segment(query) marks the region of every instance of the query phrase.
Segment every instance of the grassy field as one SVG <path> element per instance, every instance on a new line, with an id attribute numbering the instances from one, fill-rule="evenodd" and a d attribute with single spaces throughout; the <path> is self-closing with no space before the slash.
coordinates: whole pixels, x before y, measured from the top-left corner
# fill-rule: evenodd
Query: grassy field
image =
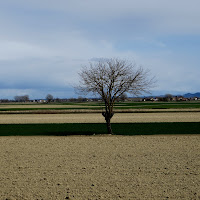
<path id="1" fill-rule="evenodd" d="M 107 134 L 106 124 L 100 123 L 71 123 L 59 124 L 53 123 L 55 124 L 0 124 L 0 136 L 4 136 L 19 135 L 23 136 L 42 135 L 66 136 L 67 135 L 86 135 L 103 134 Z M 168 134 L 166 135 L 175 134 L 200 134 L 200 123 L 196 122 L 173 122 L 169 123 L 116 123 L 112 124 L 112 128 L 115 135 L 153 135 L 158 134 L 156 135 Z"/>
<path id="2" fill-rule="evenodd" d="M 54 104 L 0 104 L 0 135 L 74 135 L 84 135 L 103 134 L 107 133 L 105 121 L 100 112 L 102 112 L 103 106 L 101 102 L 93 102 L 89 103 L 76 103 Z M 112 119 L 112 126 L 114 134 L 128 135 L 169 134 L 200 134 L 200 102 L 194 102 L 123 102 L 116 103 L 115 108 L 116 113 Z M 84 113 L 84 111 L 91 112 L 99 112 L 97 113 Z M 65 111 L 71 111 L 68 113 Z"/>
<path id="3" fill-rule="evenodd" d="M 55 103 L 47 104 L 0 104 L 0 112 L 3 111 L 21 111 L 30 110 L 28 111 L 37 110 L 87 110 L 101 110 L 104 108 L 104 104 L 100 102 L 92 102 L 90 103 L 75 103 L 53 104 Z M 129 109 L 155 109 L 157 110 L 162 109 L 166 109 L 166 111 L 169 109 L 200 109 L 200 102 L 194 101 L 190 102 L 119 102 L 115 104 L 115 109 L 117 113 L 118 110 Z"/>

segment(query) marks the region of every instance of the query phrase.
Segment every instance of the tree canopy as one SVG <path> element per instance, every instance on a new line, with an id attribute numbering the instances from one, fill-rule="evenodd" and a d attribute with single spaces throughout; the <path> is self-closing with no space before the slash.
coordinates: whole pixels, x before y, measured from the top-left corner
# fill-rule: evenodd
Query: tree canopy
<path id="1" fill-rule="evenodd" d="M 121 97 L 126 93 L 136 95 L 140 95 L 140 94 L 149 92 L 152 87 L 154 83 L 154 76 L 153 79 L 150 75 L 150 71 L 146 70 L 142 67 L 137 67 L 134 63 L 123 60 L 113 58 L 111 59 L 101 60 L 95 63 L 91 63 L 87 66 L 83 67 L 79 74 L 80 80 L 78 90 L 86 94 L 88 93 L 92 93 L 101 97 L 105 104 L 105 112 L 102 113 L 107 123 L 108 127 L 108 132 L 112 133 L 110 125 L 110 120 L 114 114 L 113 108 L 115 101 Z"/>

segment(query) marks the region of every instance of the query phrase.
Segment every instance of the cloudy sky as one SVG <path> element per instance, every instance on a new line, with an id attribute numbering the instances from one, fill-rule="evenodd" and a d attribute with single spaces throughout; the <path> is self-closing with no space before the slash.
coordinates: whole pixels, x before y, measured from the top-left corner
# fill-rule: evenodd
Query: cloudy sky
<path id="1" fill-rule="evenodd" d="M 177 94 L 200 92 L 200 67 L 199 63 L 200 51 L 200 0 L 194 0 L 96 0 L 0 0 L 0 99 L 5 98 L 11 99 L 16 95 L 22 95 L 27 94 L 32 98 L 44 98 L 50 92 L 54 97 L 65 98 L 69 98 L 74 96 L 74 92 L 71 86 L 78 82 L 78 77 L 77 72 L 92 59 L 97 58 L 108 58 L 115 57 L 132 61 L 146 68 L 150 69 L 152 74 L 156 76 L 157 80 L 157 87 L 153 89 L 152 94 L 164 94 L 168 93 Z"/>

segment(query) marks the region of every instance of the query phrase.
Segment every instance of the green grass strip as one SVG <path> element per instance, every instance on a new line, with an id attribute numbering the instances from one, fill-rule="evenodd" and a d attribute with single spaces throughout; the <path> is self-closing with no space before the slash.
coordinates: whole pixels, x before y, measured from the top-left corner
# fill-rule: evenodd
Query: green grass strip
<path id="1" fill-rule="evenodd" d="M 107 134 L 106 124 L 100 123 L 68 123 L 64 124 L 0 124 L 0 136 L 12 136 L 17 135 L 22 136 L 45 135 L 63 136 L 70 135 L 84 135 L 103 134 Z M 116 135 L 146 135 L 169 134 L 200 134 L 200 123 L 196 122 L 175 122 L 171 123 L 113 123 L 112 125 L 113 133 Z"/>

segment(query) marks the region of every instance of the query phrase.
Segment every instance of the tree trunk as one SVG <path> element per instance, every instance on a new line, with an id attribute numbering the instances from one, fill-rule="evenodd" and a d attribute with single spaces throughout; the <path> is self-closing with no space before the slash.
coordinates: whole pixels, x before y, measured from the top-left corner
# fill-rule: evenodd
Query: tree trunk
<path id="1" fill-rule="evenodd" d="M 105 118 L 107 125 L 108 134 L 113 134 L 111 127 L 111 125 L 110 121 L 113 115 L 114 115 L 113 111 L 112 113 L 109 113 L 108 111 L 106 112 L 102 112 L 102 114 Z"/>
<path id="2" fill-rule="evenodd" d="M 110 121 L 110 119 L 109 117 L 106 121 L 107 125 L 107 129 L 109 135 L 110 133 L 112 135 L 113 134 Z"/>

